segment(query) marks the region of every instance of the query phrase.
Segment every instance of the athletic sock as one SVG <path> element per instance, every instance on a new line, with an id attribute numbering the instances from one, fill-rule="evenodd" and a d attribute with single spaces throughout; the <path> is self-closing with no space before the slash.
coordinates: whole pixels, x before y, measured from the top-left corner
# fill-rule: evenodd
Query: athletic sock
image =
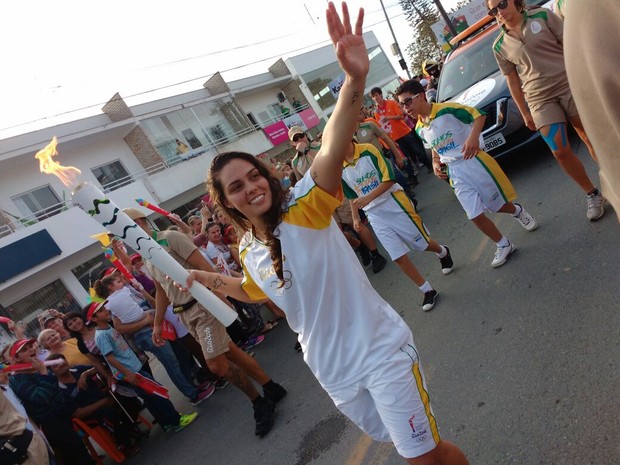
<path id="1" fill-rule="evenodd" d="M 424 293 L 434 290 L 428 281 L 425 281 L 423 285 L 419 286 L 419 289 Z"/>
<path id="2" fill-rule="evenodd" d="M 599 195 L 599 191 L 598 188 L 595 187 L 591 192 L 587 193 L 587 196 L 594 196 L 592 195 L 596 196 Z"/>
<path id="3" fill-rule="evenodd" d="M 441 252 L 435 254 L 440 258 L 444 258 L 447 254 L 447 248 L 442 245 L 440 245 L 441 249 Z"/>
<path id="4" fill-rule="evenodd" d="M 518 204 L 514 204 L 516 209 L 514 213 L 512 213 L 513 218 L 514 217 L 518 217 L 521 212 L 523 211 L 523 207 L 522 206 Z"/>
<path id="5" fill-rule="evenodd" d="M 507 247 L 510 243 L 508 239 L 504 236 L 502 236 L 502 238 L 495 244 L 499 247 Z"/>

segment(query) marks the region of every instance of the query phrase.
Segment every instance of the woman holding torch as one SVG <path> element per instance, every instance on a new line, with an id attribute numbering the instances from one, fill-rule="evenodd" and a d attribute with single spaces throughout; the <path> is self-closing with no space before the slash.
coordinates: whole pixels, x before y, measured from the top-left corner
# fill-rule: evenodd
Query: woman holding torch
<path id="1" fill-rule="evenodd" d="M 435 418 L 432 412 L 417 350 L 410 330 L 397 313 L 374 291 L 350 246 L 332 219 L 332 213 L 342 201 L 341 175 L 344 158 L 350 148 L 365 90 L 365 78 L 369 68 L 368 53 L 362 37 L 363 10 L 361 9 L 353 32 L 347 8 L 343 2 L 343 21 L 330 1 L 327 13 L 327 24 L 339 63 L 346 76 L 334 111 L 324 131 L 321 148 L 308 172 L 296 185 L 290 197 L 282 188 L 280 183 L 259 160 L 248 153 L 231 152 L 218 155 L 212 163 L 208 180 L 211 196 L 244 234 L 239 249 L 245 277 L 236 278 L 203 271 L 192 271 L 187 285 L 191 286 L 194 280 L 241 301 L 258 301 L 268 298 L 285 311 L 290 327 L 298 334 L 307 364 L 338 407 L 364 431 L 377 440 L 393 442 L 398 452 L 412 464 L 466 465 L 469 461 L 456 446 L 440 439 Z"/>

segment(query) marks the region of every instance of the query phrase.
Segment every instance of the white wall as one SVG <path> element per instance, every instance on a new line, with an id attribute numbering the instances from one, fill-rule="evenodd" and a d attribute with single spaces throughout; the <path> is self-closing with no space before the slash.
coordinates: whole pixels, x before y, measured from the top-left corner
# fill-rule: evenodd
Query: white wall
<path id="1" fill-rule="evenodd" d="M 272 88 L 260 93 L 246 96 L 244 95 L 238 96 L 237 94 L 235 97 L 237 101 L 245 113 L 253 113 L 257 122 L 260 124 L 261 122 L 258 116 L 260 112 L 267 111 L 267 107 L 274 104 L 280 104 L 276 95 L 283 90 L 276 88 Z M 291 105 L 286 101 L 282 104 L 291 110 Z"/>
<path id="2" fill-rule="evenodd" d="M 143 168 L 122 139 L 107 137 L 94 140 L 86 148 L 63 150 L 62 144 L 58 145 L 57 150 L 60 154 L 53 159 L 63 166 L 74 166 L 82 171 L 79 180 L 92 182 L 98 186 L 98 182 L 90 169 L 119 159 L 129 173 L 143 170 Z M 11 198 L 15 196 L 49 184 L 62 202 L 64 191 L 66 200 L 70 198 L 70 189 L 64 186 L 56 176 L 39 172 L 39 161 L 35 159 L 33 153 L 30 160 L 25 154 L 17 167 L 3 170 L 0 174 L 0 208 L 18 216 L 23 216 L 18 210 Z"/>

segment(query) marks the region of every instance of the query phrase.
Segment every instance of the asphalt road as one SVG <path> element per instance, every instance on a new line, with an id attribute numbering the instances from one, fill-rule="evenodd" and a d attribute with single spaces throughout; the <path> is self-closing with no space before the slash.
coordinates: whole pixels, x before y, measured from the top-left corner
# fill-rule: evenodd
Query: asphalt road
<path id="1" fill-rule="evenodd" d="M 490 266 L 495 248 L 466 218 L 448 185 L 425 173 L 420 175 L 421 185 L 416 189 L 420 212 L 434 238 L 451 247 L 456 269 L 451 275 L 442 276 L 437 260 L 430 254 L 411 254 L 414 262 L 441 294 L 435 309 L 427 313 L 420 310 L 422 295 L 391 262 L 379 275 L 368 274 L 378 292 L 396 308 L 411 327 L 422 358 L 432 402 L 442 437 L 460 445 L 472 464 L 525 465 L 614 465 L 620 463 L 620 394 L 618 373 L 620 329 L 619 224 L 609 205 L 606 216 L 596 223 L 587 222 L 585 197 L 563 173 L 551 155 L 543 146 L 536 146 L 500 162 L 519 193 L 519 200 L 541 224 L 536 232 L 526 232 L 508 215 L 493 215 L 497 225 L 519 248 L 506 265 L 494 270 Z M 286 387 L 290 393 L 278 406 L 276 423 L 268 437 L 256 439 L 250 404 L 232 385 L 218 392 L 196 409 L 201 413 L 196 423 L 180 433 L 166 435 L 156 426 L 139 454 L 128 460 L 127 464 L 328 465 L 388 465 L 404 463 L 391 444 L 375 443 L 340 415 L 293 348 L 295 337 L 285 324 L 280 324 L 255 351 L 257 359 L 271 376 Z M 597 180 L 596 167 L 580 143 L 573 141 L 592 178 Z M 176 406 L 183 411 L 193 410 L 173 388 Z M 165 380 L 159 368 L 155 374 Z"/>

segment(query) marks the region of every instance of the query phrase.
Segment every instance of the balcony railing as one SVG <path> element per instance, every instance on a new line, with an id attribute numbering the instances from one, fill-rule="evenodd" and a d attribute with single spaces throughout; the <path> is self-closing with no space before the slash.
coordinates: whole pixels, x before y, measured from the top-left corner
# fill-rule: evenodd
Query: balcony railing
<path id="1" fill-rule="evenodd" d="M 211 143 L 190 151 L 189 154 L 175 155 L 144 169 L 130 173 L 126 176 L 114 180 L 101 186 L 105 194 L 130 184 L 138 180 L 170 168 L 225 144 L 232 142 L 246 135 L 257 131 L 258 128 L 250 126 L 240 131 L 225 136 L 219 139 L 210 141 Z M 7 236 L 18 230 L 28 227 L 68 209 L 77 206 L 69 199 L 23 217 L 16 218 L 12 215 L 4 215 L 11 218 L 11 224 L 0 225 L 0 238 Z M 306 105 L 294 110 L 294 114 L 310 106 Z M 282 115 L 282 118 L 274 119 L 274 122 L 284 119 L 287 115 Z M 260 128 L 268 125 L 263 122 Z"/>
<path id="2" fill-rule="evenodd" d="M 0 238 L 8 235 L 16 231 L 38 223 L 39 222 L 76 206 L 71 199 L 69 199 L 56 204 L 23 217 L 15 218 L 12 214 L 12 223 L 8 225 L 0 225 Z M 10 216 L 5 213 L 5 216 Z"/>
<path id="3" fill-rule="evenodd" d="M 275 117 L 272 117 L 266 120 L 261 120 L 255 127 L 262 129 L 284 119 L 309 108 L 311 108 L 309 104 L 299 106 L 301 107 L 294 109 L 288 114 L 282 114 Z"/>

